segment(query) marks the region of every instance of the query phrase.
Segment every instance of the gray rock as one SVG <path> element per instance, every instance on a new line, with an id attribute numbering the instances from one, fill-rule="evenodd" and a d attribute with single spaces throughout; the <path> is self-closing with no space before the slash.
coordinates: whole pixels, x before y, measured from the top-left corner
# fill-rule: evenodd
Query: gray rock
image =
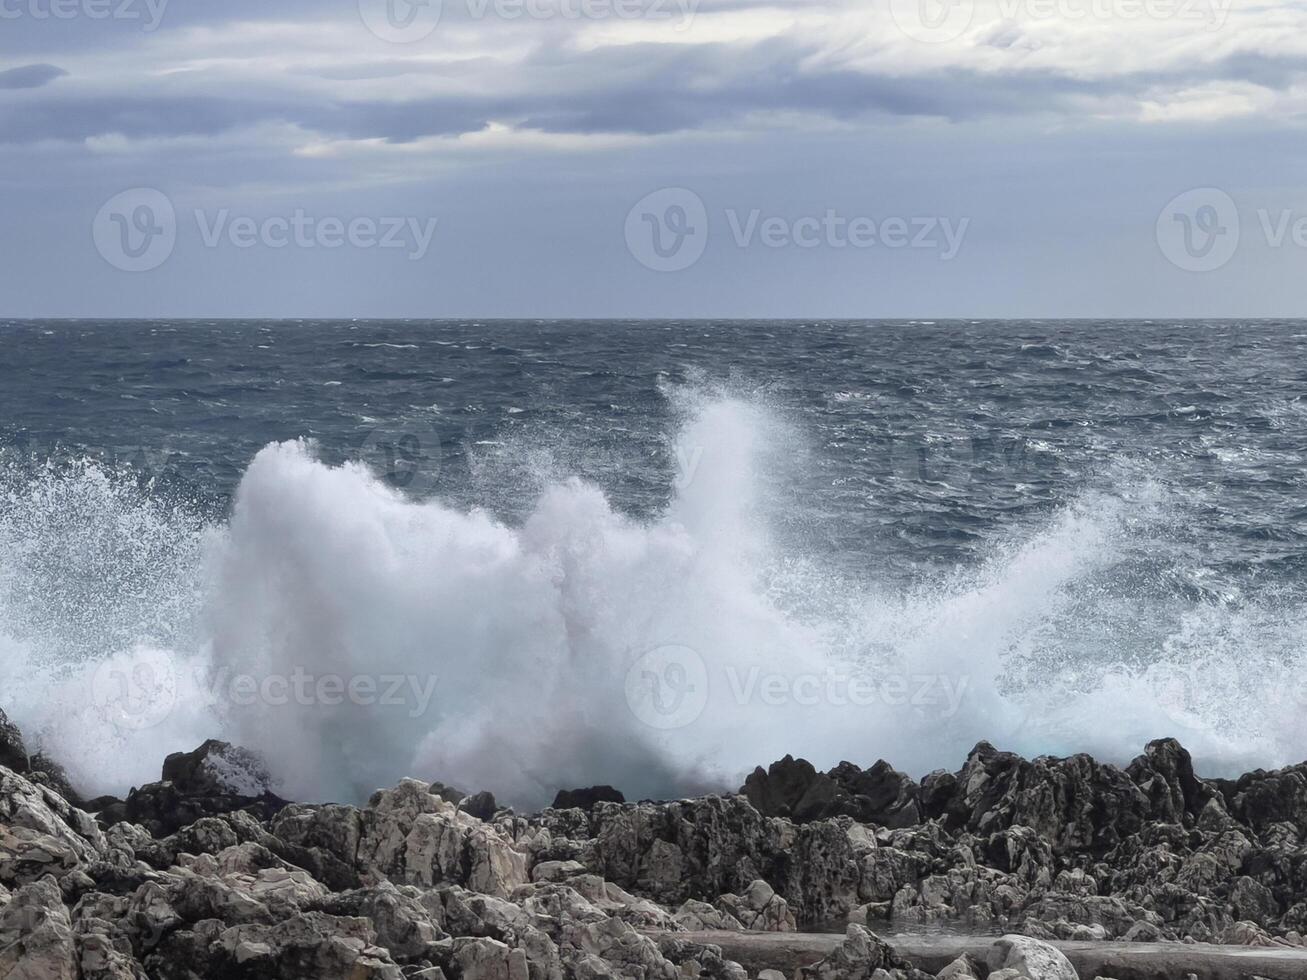
<path id="1" fill-rule="evenodd" d="M 845 941 L 833 952 L 812 966 L 801 968 L 799 972 L 799 980 L 871 980 L 877 970 L 892 970 L 908 965 L 899 958 L 892 947 L 873 932 L 856 925 L 848 925 Z"/>
<path id="2" fill-rule="evenodd" d="M 1065 955 L 1049 944 L 1029 937 L 1007 934 L 994 943 L 985 960 L 993 978 L 995 971 L 1012 970 L 1014 974 L 1028 977 L 1032 980 L 1078 980 L 1078 975 Z"/>
<path id="3" fill-rule="evenodd" d="M 0 976 L 17 980 L 78 980 L 78 961 L 69 914 L 63 903 L 60 890 L 52 876 L 25 885 L 17 890 L 0 912 Z"/>

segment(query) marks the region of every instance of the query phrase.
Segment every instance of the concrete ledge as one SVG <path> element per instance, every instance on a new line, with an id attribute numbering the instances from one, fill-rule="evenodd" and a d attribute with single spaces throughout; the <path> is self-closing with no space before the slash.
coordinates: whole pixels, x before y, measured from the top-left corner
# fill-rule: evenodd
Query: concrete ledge
<path id="1" fill-rule="evenodd" d="M 1061 941 L 1052 943 L 1068 957 L 1083 980 L 1103 976 L 1123 980 L 1182 980 L 1192 973 L 1200 980 L 1251 980 L 1254 976 L 1275 980 L 1307 980 L 1307 950 L 1198 944 Z M 726 957 L 742 964 L 752 975 L 763 969 L 777 969 L 791 977 L 798 968 L 820 960 L 842 942 L 843 935 L 829 934 L 730 932 L 711 931 L 672 934 L 679 938 L 719 945 Z M 882 931 L 880 935 L 918 968 L 934 974 L 965 952 L 982 962 L 995 937 L 932 934 L 893 934 Z"/>

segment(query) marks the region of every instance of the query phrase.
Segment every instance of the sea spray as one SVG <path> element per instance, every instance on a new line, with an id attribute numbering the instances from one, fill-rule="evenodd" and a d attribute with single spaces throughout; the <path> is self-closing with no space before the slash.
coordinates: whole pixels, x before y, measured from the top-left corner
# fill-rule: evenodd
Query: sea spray
<path id="1" fill-rule="evenodd" d="M 906 591 L 829 569 L 819 557 L 779 543 L 777 501 L 801 433 L 761 402 L 717 391 L 688 396 L 669 458 L 692 461 L 661 515 L 640 520 L 618 512 L 595 485 L 552 473 L 518 521 L 398 493 L 361 464 L 327 465 L 310 442 L 275 442 L 250 461 L 225 522 L 202 521 L 193 509 L 90 463 L 25 473 L 8 481 L 0 513 L 0 704 L 91 793 L 116 792 L 157 777 L 161 756 L 219 735 L 263 752 L 290 797 L 355 801 L 407 774 L 491 791 L 521 806 L 545 803 L 559 786 L 612 782 L 634 796 L 667 796 L 734 786 L 750 767 L 793 751 L 823 766 L 884 757 L 914 772 L 955 765 L 982 738 L 1029 755 L 1087 750 L 1122 762 L 1151 737 L 1177 733 L 1209 773 L 1307 757 L 1298 669 L 1304 618 L 1292 602 L 1178 594 L 1159 585 L 1187 573 L 1174 565 L 1138 565 L 1140 544 L 1174 532 L 1176 502 L 1161 483 L 1130 479 L 1114 495 L 1088 491 L 1032 529 L 997 540 L 980 566 L 932 572 Z M 1138 576 L 1132 596 L 1109 587 L 1123 574 Z"/>

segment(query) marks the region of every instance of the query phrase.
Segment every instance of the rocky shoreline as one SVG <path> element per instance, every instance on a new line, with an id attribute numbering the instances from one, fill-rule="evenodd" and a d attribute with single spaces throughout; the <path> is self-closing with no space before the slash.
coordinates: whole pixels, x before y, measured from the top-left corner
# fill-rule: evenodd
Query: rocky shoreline
<path id="1" fill-rule="evenodd" d="M 717 978 L 747 980 L 751 973 L 690 933 L 837 929 L 847 935 L 839 947 L 801 972 L 803 980 L 941 978 L 1068 980 L 1075 970 L 1047 940 L 1215 943 L 1303 948 L 1307 924 L 1307 764 L 1225 780 L 1198 778 L 1188 753 L 1174 740 L 1155 741 L 1125 769 L 1080 756 L 1027 760 L 981 743 L 957 772 L 935 772 L 919 782 L 881 762 L 865 770 L 846 762 L 826 774 L 790 757 L 753 772 L 738 794 L 675 801 L 627 803 L 613 787 L 561 791 L 555 806 L 528 816 L 497 806 L 493 796 L 410 779 L 375 793 L 364 807 L 288 802 L 273 794 L 257 756 L 213 740 L 165 760 L 161 781 L 136 788 L 124 799 L 82 800 L 54 762 L 25 752 L 20 733 L 0 715 L 0 978 L 22 980 L 248 978 L 511 980 Z M 877 935 L 932 927 L 970 930 L 995 937 L 984 962 L 965 956 L 935 975 L 919 971 Z"/>

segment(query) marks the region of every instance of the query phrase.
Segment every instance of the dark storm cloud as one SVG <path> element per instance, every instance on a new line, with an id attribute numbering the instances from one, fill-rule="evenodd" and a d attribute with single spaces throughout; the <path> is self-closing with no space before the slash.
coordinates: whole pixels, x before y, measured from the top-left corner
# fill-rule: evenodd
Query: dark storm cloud
<path id="1" fill-rule="evenodd" d="M 41 87 L 60 77 L 69 74 L 64 70 L 52 64 L 32 64 L 0 71 L 0 90 L 32 89 Z"/>

